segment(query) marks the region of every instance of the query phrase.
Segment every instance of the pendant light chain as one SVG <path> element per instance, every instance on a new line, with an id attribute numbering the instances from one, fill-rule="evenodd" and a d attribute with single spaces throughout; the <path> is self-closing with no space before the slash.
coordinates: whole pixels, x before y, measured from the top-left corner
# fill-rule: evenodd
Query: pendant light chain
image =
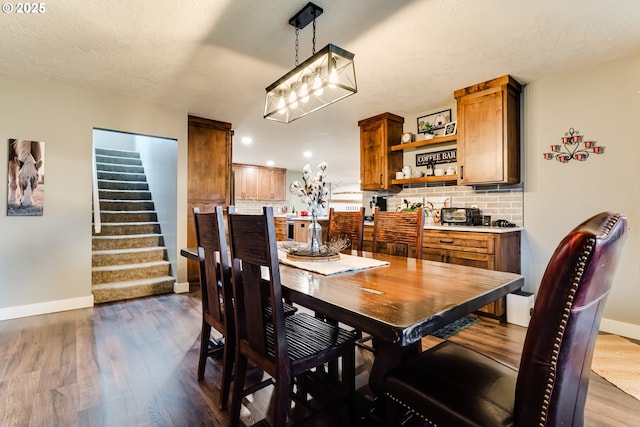
<path id="1" fill-rule="evenodd" d="M 299 64 L 299 54 L 298 56 L 299 50 L 299 28 L 296 27 L 295 32 L 295 66 L 296 68 Z"/>
<path id="2" fill-rule="evenodd" d="M 312 56 L 315 55 L 316 51 L 315 47 L 316 45 L 316 22 L 315 15 L 314 13 L 313 25 L 313 29 L 312 48 Z"/>

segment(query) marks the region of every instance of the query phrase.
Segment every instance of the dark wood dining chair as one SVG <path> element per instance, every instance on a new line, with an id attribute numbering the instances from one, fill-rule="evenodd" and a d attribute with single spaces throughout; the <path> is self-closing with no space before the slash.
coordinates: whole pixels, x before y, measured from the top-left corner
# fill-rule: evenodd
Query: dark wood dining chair
<path id="1" fill-rule="evenodd" d="M 373 252 L 384 252 L 391 255 L 403 256 L 408 257 L 410 247 L 415 247 L 415 258 L 419 259 L 422 258 L 422 245 L 423 239 L 424 217 L 423 208 L 410 212 L 393 212 L 381 211 L 376 207 L 374 214 L 373 247 Z"/>
<path id="2" fill-rule="evenodd" d="M 237 335 L 235 357 L 236 376 L 232 395 L 231 414 L 231 426 L 238 426 L 247 364 L 252 363 L 262 369 L 275 380 L 274 405 L 274 426 L 285 426 L 295 377 L 342 357 L 342 389 L 348 399 L 353 399 L 355 386 L 355 346 L 356 334 L 301 312 L 284 317 L 283 308 L 283 290 L 281 284 L 272 208 L 264 208 L 264 215 L 250 215 L 232 214 L 228 215 L 232 260 L 232 279 L 235 303 L 234 311 Z M 271 308 L 271 320 L 266 322 L 264 308 L 268 303 Z M 327 385 L 334 379 L 326 376 Z"/>
<path id="3" fill-rule="evenodd" d="M 222 352 L 221 387 L 219 405 L 221 409 L 226 409 L 230 390 L 234 357 L 235 323 L 233 317 L 227 315 L 232 304 L 231 270 L 222 209 L 219 205 L 211 212 L 200 212 L 198 208 L 193 208 L 198 249 L 200 278 L 202 298 L 202 324 L 198 371 L 198 380 L 203 380 L 208 357 L 216 358 Z M 223 337 L 218 341 L 212 340 L 210 332 L 213 327 Z"/>
<path id="4" fill-rule="evenodd" d="M 335 211 L 334 208 L 330 208 L 329 212 L 328 227 L 328 238 L 329 240 L 341 237 L 347 237 L 351 243 L 351 246 L 347 249 L 362 250 L 364 230 L 364 214 L 365 210 L 362 206 L 358 211 Z"/>
<path id="5" fill-rule="evenodd" d="M 582 426 L 584 422 L 584 407 L 589 383 L 592 358 L 602 314 L 624 243 L 627 237 L 627 219 L 621 215 L 603 212 L 578 225 L 560 242 L 548 264 L 540 285 L 524 344 L 519 370 L 463 346 L 446 341 L 422 353 L 409 363 L 392 371 L 385 381 L 384 390 L 388 405 L 388 425 L 397 426 L 406 410 L 432 425 L 461 426 Z"/>

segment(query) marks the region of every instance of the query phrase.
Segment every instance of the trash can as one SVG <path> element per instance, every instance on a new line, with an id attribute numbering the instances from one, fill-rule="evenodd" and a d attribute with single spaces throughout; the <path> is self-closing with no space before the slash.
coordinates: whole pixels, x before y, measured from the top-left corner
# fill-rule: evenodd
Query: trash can
<path id="1" fill-rule="evenodd" d="M 528 327 L 534 304 L 534 296 L 532 292 L 519 291 L 507 294 L 506 303 L 506 312 L 507 322 L 525 327 Z"/>

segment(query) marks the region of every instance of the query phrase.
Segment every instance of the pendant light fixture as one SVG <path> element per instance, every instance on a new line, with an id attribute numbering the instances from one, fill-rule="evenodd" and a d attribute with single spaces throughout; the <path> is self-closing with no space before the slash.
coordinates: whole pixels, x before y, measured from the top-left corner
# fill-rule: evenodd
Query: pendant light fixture
<path id="1" fill-rule="evenodd" d="M 264 115 L 265 119 L 288 123 L 357 92 L 357 87 L 353 54 L 330 43 L 316 53 L 315 48 L 315 42 L 316 18 L 323 13 L 323 9 L 310 2 L 301 10 L 289 20 L 289 24 L 296 28 L 295 59 L 295 68 L 290 71 L 266 88 L 266 95 Z M 299 30 L 304 28 L 313 21 L 313 47 L 312 56 L 298 65 L 298 40 Z"/>

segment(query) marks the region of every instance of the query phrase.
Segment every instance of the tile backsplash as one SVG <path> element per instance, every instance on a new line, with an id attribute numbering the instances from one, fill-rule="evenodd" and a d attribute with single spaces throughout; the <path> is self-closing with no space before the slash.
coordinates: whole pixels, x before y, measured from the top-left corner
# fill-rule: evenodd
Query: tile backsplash
<path id="1" fill-rule="evenodd" d="M 490 215 L 493 221 L 497 219 L 505 219 L 519 226 L 523 226 L 523 184 L 510 185 L 466 186 L 451 185 L 429 186 L 418 184 L 410 186 L 405 186 L 401 192 L 397 193 L 377 194 L 387 197 L 387 210 L 394 210 L 403 203 L 404 199 L 413 200 L 417 198 L 425 198 L 431 200 L 443 200 L 440 198 L 449 198 L 449 207 L 478 207 L 483 215 Z"/>

